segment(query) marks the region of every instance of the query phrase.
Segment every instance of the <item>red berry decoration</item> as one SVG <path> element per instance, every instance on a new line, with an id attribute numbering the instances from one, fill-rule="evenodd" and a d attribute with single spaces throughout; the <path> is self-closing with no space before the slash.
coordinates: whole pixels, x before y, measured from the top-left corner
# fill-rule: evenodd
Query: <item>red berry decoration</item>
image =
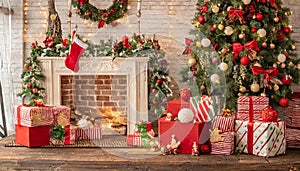
<path id="1" fill-rule="evenodd" d="M 26 86 L 27 88 L 31 88 L 33 84 L 31 83 Z"/>
<path id="2" fill-rule="evenodd" d="M 198 18 L 198 22 L 201 24 L 203 24 L 205 21 L 205 19 L 203 15 L 200 15 Z"/>
<path id="3" fill-rule="evenodd" d="M 285 76 L 281 78 L 282 83 L 285 85 L 290 85 L 291 81 L 291 80 L 290 76 L 285 75 Z"/>
<path id="4" fill-rule="evenodd" d="M 283 32 L 287 35 L 291 33 L 291 31 L 290 27 L 284 27 L 283 30 Z"/>
<path id="5" fill-rule="evenodd" d="M 254 26 L 252 29 L 251 27 L 251 32 L 257 32 L 257 30 Z"/>
<path id="6" fill-rule="evenodd" d="M 161 80 L 160 78 L 156 80 L 156 83 L 160 85 L 163 83 L 162 78 Z"/>
<path id="7" fill-rule="evenodd" d="M 204 144 L 200 146 L 200 150 L 201 154 L 209 154 L 210 153 L 210 149 L 208 145 L 206 144 Z"/>
<path id="8" fill-rule="evenodd" d="M 287 98 L 281 98 L 279 101 L 279 103 L 281 107 L 286 108 L 289 104 L 289 99 Z"/>
<path id="9" fill-rule="evenodd" d="M 268 122 L 273 122 L 277 121 L 278 115 L 278 111 L 274 109 L 270 106 L 266 107 L 262 112 L 262 117 L 263 121 Z"/>
<path id="10" fill-rule="evenodd" d="M 250 59 L 246 56 L 242 56 L 244 57 L 241 57 L 240 62 L 242 65 L 246 66 L 250 63 Z"/>
<path id="11" fill-rule="evenodd" d="M 213 26 L 212 27 L 211 25 L 210 30 L 212 33 L 215 29 L 215 27 Z"/>
<path id="12" fill-rule="evenodd" d="M 256 13 L 256 20 L 261 21 L 262 21 L 264 16 L 263 15 L 262 13 L 258 13 L 257 15 Z"/>
<path id="13" fill-rule="evenodd" d="M 34 94 L 38 93 L 38 89 L 37 88 L 33 88 L 35 89 L 32 89 L 32 91 Z"/>
<path id="14" fill-rule="evenodd" d="M 267 47 L 267 43 L 265 42 L 263 43 L 262 44 L 262 48 L 266 49 Z"/>
<path id="15" fill-rule="evenodd" d="M 190 89 L 186 88 L 181 90 L 179 95 L 182 100 L 185 101 L 189 101 L 191 96 Z"/>

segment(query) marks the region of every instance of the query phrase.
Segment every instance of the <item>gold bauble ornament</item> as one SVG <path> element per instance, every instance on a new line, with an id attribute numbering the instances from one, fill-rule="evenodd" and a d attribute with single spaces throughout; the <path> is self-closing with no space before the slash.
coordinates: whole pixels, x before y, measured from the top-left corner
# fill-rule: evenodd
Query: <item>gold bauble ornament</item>
<path id="1" fill-rule="evenodd" d="M 274 49 L 275 48 L 275 44 L 271 43 L 270 46 L 271 49 Z"/>
<path id="2" fill-rule="evenodd" d="M 293 62 L 289 62 L 288 66 L 289 64 L 289 67 L 293 67 L 294 65 L 294 63 Z"/>
<path id="3" fill-rule="evenodd" d="M 292 43 L 291 48 L 292 50 L 296 50 L 296 46 L 293 44 Z"/>
<path id="4" fill-rule="evenodd" d="M 228 70 L 228 64 L 224 62 L 220 63 L 219 66 L 220 70 L 225 72 L 226 71 Z"/>
<path id="5" fill-rule="evenodd" d="M 238 37 L 240 38 L 238 39 L 244 39 L 245 37 L 245 33 L 240 33 Z"/>
<path id="6" fill-rule="evenodd" d="M 267 33 L 265 29 L 261 28 L 263 29 L 258 29 L 257 32 L 258 36 L 262 38 L 263 37 L 265 37 Z"/>
<path id="7" fill-rule="evenodd" d="M 214 13 L 218 13 L 219 11 L 219 7 L 217 5 L 213 5 L 212 8 L 212 12 Z"/>
<path id="8" fill-rule="evenodd" d="M 259 95 L 265 97 L 267 96 L 265 92 L 264 92 Z"/>
<path id="9" fill-rule="evenodd" d="M 188 61 L 188 65 L 191 66 L 195 65 L 196 63 L 196 59 L 194 58 L 190 58 Z"/>
<path id="10" fill-rule="evenodd" d="M 278 16 L 277 18 L 276 16 L 274 19 L 274 23 L 275 21 L 277 23 L 279 20 Z"/>
<path id="11" fill-rule="evenodd" d="M 247 91 L 246 87 L 242 86 L 241 85 L 239 91 L 243 93 Z"/>
<path id="12" fill-rule="evenodd" d="M 244 94 L 242 93 L 238 93 L 238 97 L 244 96 Z"/>
<path id="13" fill-rule="evenodd" d="M 257 61 L 253 66 L 262 67 L 261 64 L 260 65 Z"/>
<path id="14" fill-rule="evenodd" d="M 229 36 L 233 34 L 233 28 L 230 26 L 226 26 L 224 31 L 225 35 Z"/>
<path id="15" fill-rule="evenodd" d="M 297 69 L 300 70 L 300 63 L 297 64 Z"/>
<path id="16" fill-rule="evenodd" d="M 226 48 L 222 48 L 221 53 L 225 55 L 227 53 L 227 49 Z"/>
<path id="17" fill-rule="evenodd" d="M 196 47 L 201 47 L 201 42 L 197 41 L 196 42 Z"/>
<path id="18" fill-rule="evenodd" d="M 279 87 L 276 83 L 273 88 L 275 91 L 279 90 Z"/>
<path id="19" fill-rule="evenodd" d="M 279 54 L 277 57 L 278 61 L 281 62 L 285 62 L 286 60 L 286 56 L 283 54 Z"/>
<path id="20" fill-rule="evenodd" d="M 287 67 L 286 66 L 286 64 L 285 63 L 281 63 L 280 67 L 283 68 Z"/>
<path id="21" fill-rule="evenodd" d="M 259 92 L 260 88 L 259 84 L 255 83 L 254 83 L 250 85 L 250 90 L 255 93 L 258 92 Z"/>
<path id="22" fill-rule="evenodd" d="M 245 5 L 247 5 L 251 3 L 251 0 L 242 0 Z"/>
<path id="23" fill-rule="evenodd" d="M 223 24 L 219 24 L 218 27 L 219 30 L 223 30 L 224 29 L 224 25 Z"/>
<path id="24" fill-rule="evenodd" d="M 278 67 L 277 63 L 273 63 L 273 67 L 276 68 Z"/>

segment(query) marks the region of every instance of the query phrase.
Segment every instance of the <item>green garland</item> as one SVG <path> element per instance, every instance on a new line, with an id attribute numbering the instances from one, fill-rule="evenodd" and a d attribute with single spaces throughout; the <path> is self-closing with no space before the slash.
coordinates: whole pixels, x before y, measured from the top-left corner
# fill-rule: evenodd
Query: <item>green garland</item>
<path id="1" fill-rule="evenodd" d="M 89 3 L 89 0 L 72 0 L 72 4 L 75 9 L 76 9 L 76 13 L 82 18 L 88 20 L 90 20 L 94 22 L 98 22 L 98 27 L 99 29 L 103 27 L 104 27 L 105 24 L 109 24 L 118 19 L 123 17 L 127 11 L 128 1 L 126 0 L 113 0 L 113 4 L 109 7 L 106 9 L 99 9 Z"/>

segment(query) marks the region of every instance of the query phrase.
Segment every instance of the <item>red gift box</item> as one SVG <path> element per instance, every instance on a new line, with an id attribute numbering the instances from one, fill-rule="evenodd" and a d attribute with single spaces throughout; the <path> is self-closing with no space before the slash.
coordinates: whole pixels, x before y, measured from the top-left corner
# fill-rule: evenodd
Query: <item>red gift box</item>
<path id="1" fill-rule="evenodd" d="M 269 100 L 268 97 L 258 96 L 242 96 L 238 98 L 238 107 L 236 117 L 237 120 L 258 120 L 262 119 L 261 114 L 262 110 L 266 108 L 269 104 Z"/>
<path id="2" fill-rule="evenodd" d="M 229 155 L 233 153 L 234 147 L 234 132 L 225 132 L 220 135 L 223 137 L 223 141 L 215 142 L 211 142 L 211 154 L 220 154 Z"/>
<path id="3" fill-rule="evenodd" d="M 172 113 L 172 120 L 176 117 L 178 116 L 178 112 L 183 108 L 190 108 L 190 102 L 186 102 L 181 100 L 172 100 L 168 102 L 167 103 L 167 111 L 168 113 Z"/>
<path id="4" fill-rule="evenodd" d="M 171 139 L 174 133 L 176 141 L 180 141 L 181 143 L 179 147 L 178 146 L 178 151 L 179 153 L 188 154 L 192 154 L 192 150 L 193 142 L 196 142 L 198 145 L 200 140 L 204 137 L 204 139 L 208 140 L 209 138 L 209 133 L 208 128 L 210 127 L 204 127 L 205 123 L 198 123 L 200 122 L 192 123 L 182 123 L 178 121 L 165 121 L 165 117 L 158 119 L 158 127 L 159 141 L 161 146 L 166 146 L 171 143 Z"/>
<path id="5" fill-rule="evenodd" d="M 229 117 L 221 115 L 216 115 L 213 120 L 212 123 L 212 130 L 215 130 L 213 129 L 218 128 L 221 132 L 234 131 L 234 128 L 235 120 L 233 116 Z"/>
<path id="6" fill-rule="evenodd" d="M 62 127 L 70 125 L 70 108 L 65 106 L 54 106 L 53 109 L 53 126 L 61 125 Z"/>
<path id="7" fill-rule="evenodd" d="M 29 147 L 36 147 L 48 145 L 50 144 L 50 126 L 48 125 L 35 127 L 31 127 L 23 126 L 16 124 L 15 126 L 16 134 L 16 138 L 15 140 L 17 144 L 23 145 Z"/>
<path id="8" fill-rule="evenodd" d="M 77 140 L 98 140 L 102 138 L 102 132 L 101 127 L 94 126 L 96 127 L 79 128 L 77 130 L 76 135 L 77 133 L 76 137 L 79 139 Z"/>
<path id="9" fill-rule="evenodd" d="M 65 131 L 66 131 L 64 136 L 64 140 L 62 141 L 58 141 L 51 137 L 50 136 L 50 140 L 51 144 L 56 145 L 66 145 L 75 144 L 76 136 L 77 127 L 68 125 L 66 126 L 64 126 Z"/>

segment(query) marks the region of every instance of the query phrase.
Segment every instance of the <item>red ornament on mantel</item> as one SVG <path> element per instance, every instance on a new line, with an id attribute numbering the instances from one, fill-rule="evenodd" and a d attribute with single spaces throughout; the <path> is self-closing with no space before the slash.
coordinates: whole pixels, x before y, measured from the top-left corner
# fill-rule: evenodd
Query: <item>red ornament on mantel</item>
<path id="1" fill-rule="evenodd" d="M 160 78 L 156 80 L 156 83 L 160 85 L 163 83 L 162 78 L 161 80 Z"/>
<path id="2" fill-rule="evenodd" d="M 268 122 L 273 122 L 277 121 L 278 115 L 278 111 L 274 109 L 270 106 L 266 107 L 262 112 L 262 117 L 263 121 Z"/>
<path id="3" fill-rule="evenodd" d="M 247 66 L 250 62 L 250 58 L 249 60 L 248 56 L 243 56 L 242 58 L 241 56 L 240 63 L 245 66 Z"/>
<path id="4" fill-rule="evenodd" d="M 205 19 L 203 15 L 200 15 L 198 18 L 198 22 L 201 24 L 203 24 L 205 21 Z"/>
<path id="5" fill-rule="evenodd" d="M 282 83 L 285 85 L 290 85 L 291 81 L 291 80 L 290 76 L 286 75 L 285 76 L 281 78 Z"/>
<path id="6" fill-rule="evenodd" d="M 286 108 L 289 104 L 289 99 L 287 98 L 281 98 L 279 101 L 279 103 L 281 107 Z"/>

